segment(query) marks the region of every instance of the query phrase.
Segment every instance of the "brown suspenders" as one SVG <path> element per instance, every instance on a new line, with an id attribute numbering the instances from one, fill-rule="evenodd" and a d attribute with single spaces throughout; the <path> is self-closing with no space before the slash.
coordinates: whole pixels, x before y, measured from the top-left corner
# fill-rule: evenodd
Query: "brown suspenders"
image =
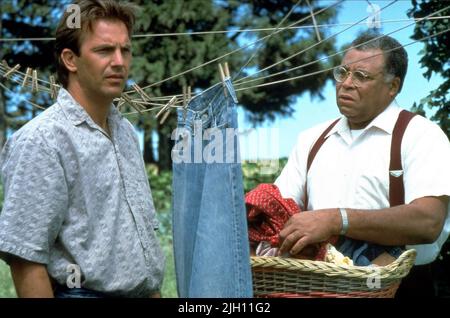
<path id="1" fill-rule="evenodd" d="M 392 134 L 391 149 L 390 153 L 389 182 L 389 198 L 391 207 L 404 204 L 404 193 L 403 172 L 401 160 L 401 144 L 403 136 L 407 126 L 411 119 L 417 114 L 404 110 L 402 110 L 399 115 Z M 400 172 L 397 175 L 396 172 Z"/>
<path id="2" fill-rule="evenodd" d="M 404 204 L 404 194 L 403 173 L 401 161 L 401 142 L 406 128 L 410 121 L 416 114 L 405 110 L 402 110 L 399 115 L 393 130 L 392 136 L 390 156 L 389 179 L 389 199 L 391 207 Z M 326 140 L 326 136 L 329 132 L 337 123 L 340 119 L 337 119 L 324 131 L 316 141 L 311 149 L 308 156 L 307 163 L 306 176 L 317 153 Z M 305 181 L 305 204 L 304 209 L 306 210 L 308 206 L 308 201 L 307 186 Z"/>

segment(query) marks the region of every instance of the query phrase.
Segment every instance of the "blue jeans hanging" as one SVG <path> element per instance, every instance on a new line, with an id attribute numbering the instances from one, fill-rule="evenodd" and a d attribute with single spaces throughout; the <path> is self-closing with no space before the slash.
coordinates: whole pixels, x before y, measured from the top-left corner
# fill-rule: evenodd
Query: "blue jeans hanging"
<path id="1" fill-rule="evenodd" d="M 230 80 L 225 80 L 226 86 L 218 84 L 206 90 L 192 99 L 185 109 L 178 109 L 178 128 L 172 137 L 176 142 L 172 151 L 173 169 L 173 238 L 175 265 L 179 297 L 253 297 L 246 214 L 237 130 L 236 96 Z"/>

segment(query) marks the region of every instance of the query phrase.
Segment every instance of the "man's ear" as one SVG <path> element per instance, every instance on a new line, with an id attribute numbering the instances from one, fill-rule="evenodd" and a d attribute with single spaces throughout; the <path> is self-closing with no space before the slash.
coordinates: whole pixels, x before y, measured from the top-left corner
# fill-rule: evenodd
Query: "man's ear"
<path id="1" fill-rule="evenodd" d="M 399 77 L 396 77 L 391 81 L 390 86 L 389 96 L 394 97 L 398 94 L 400 86 L 400 79 Z"/>
<path id="2" fill-rule="evenodd" d="M 77 70 L 76 59 L 77 57 L 75 53 L 71 50 L 67 48 L 66 48 L 64 49 L 63 49 L 60 55 L 61 60 L 69 71 L 70 72 L 76 72 Z"/>

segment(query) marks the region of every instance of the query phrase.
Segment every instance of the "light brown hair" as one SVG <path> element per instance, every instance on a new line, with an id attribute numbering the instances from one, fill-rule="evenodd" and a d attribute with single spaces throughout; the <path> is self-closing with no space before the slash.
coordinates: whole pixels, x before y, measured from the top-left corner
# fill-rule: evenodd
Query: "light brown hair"
<path id="1" fill-rule="evenodd" d="M 135 13 L 136 7 L 129 3 L 123 3 L 112 0 L 76 0 L 73 4 L 79 6 L 80 18 L 80 28 L 73 28 L 69 27 L 67 20 L 71 18 L 72 12 L 65 11 L 56 30 L 56 38 L 54 51 L 56 62 L 57 78 L 65 89 L 68 85 L 69 72 L 61 59 L 61 52 L 66 48 L 70 49 L 78 56 L 80 56 L 80 50 L 85 34 L 92 31 L 92 26 L 95 21 L 100 20 L 117 20 L 123 22 L 128 30 L 129 36 L 131 38 L 135 21 Z"/>

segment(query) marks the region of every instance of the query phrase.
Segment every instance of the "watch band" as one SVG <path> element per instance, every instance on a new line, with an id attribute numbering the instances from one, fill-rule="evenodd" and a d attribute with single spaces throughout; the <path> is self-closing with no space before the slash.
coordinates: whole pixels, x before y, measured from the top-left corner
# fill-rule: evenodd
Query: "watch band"
<path id="1" fill-rule="evenodd" d="M 339 208 L 340 214 L 341 214 L 342 224 L 342 228 L 340 234 L 341 235 L 345 235 L 347 233 L 349 225 L 348 220 L 347 212 L 345 208 Z"/>

